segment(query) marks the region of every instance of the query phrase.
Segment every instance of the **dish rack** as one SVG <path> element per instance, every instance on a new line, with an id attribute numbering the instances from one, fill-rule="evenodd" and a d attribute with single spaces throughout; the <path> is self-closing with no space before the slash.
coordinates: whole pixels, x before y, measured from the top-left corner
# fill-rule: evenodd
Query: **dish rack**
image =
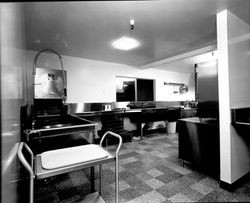
<path id="1" fill-rule="evenodd" d="M 107 131 L 102 138 L 99 145 L 93 144 L 84 145 L 75 147 L 66 148 L 54 150 L 44 152 L 35 156 L 31 150 L 25 142 L 21 142 L 18 149 L 18 156 L 20 161 L 29 173 L 30 177 L 30 191 L 29 202 L 32 203 L 34 202 L 34 179 L 42 179 L 86 168 L 93 167 L 99 165 L 99 192 L 95 192 L 85 197 L 79 202 L 93 202 L 97 203 L 105 202 L 101 195 L 102 179 L 102 164 L 111 162 L 115 162 L 115 202 L 118 203 L 119 201 L 119 185 L 118 156 L 120 148 L 122 144 L 122 140 L 121 136 L 117 134 L 110 131 Z M 116 151 L 114 155 L 109 152 L 105 149 L 102 146 L 104 140 L 107 135 L 113 136 L 119 139 L 119 143 L 117 147 Z M 25 148 L 31 157 L 30 164 L 26 159 L 23 154 L 23 149 Z"/>

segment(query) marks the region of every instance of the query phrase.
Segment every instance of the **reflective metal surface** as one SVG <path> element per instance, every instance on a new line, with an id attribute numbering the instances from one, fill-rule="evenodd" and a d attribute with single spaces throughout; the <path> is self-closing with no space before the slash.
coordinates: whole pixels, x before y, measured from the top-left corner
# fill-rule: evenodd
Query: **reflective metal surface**
<path id="1" fill-rule="evenodd" d="M 107 111 L 107 110 L 110 111 L 114 109 L 114 105 L 111 101 L 110 103 L 72 103 L 68 104 L 68 113 L 70 114 L 85 113 L 90 112 Z M 109 108 L 106 107 L 108 106 Z"/>
<path id="2" fill-rule="evenodd" d="M 136 108 L 134 109 L 154 108 L 160 108 L 169 107 L 167 108 L 174 107 L 180 107 L 180 103 L 179 101 L 175 102 L 176 101 L 171 102 L 161 101 L 151 101 L 149 102 L 116 102 L 96 103 L 71 103 L 67 104 L 68 108 L 68 112 L 69 114 L 73 114 L 92 113 L 100 113 L 117 111 L 124 110 L 127 112 L 132 111 L 131 105 L 133 105 L 133 103 L 136 103 Z M 106 108 L 108 104 L 111 108 Z M 135 111 L 139 111 L 141 110 L 137 110 Z"/>
<path id="3" fill-rule="evenodd" d="M 188 91 L 188 86 L 183 84 L 183 85 L 180 86 L 179 91 L 181 94 L 189 92 Z"/>
<path id="4" fill-rule="evenodd" d="M 43 127 L 42 128 L 42 129 L 46 129 L 57 128 L 69 126 L 71 126 L 73 125 L 69 123 L 67 124 L 61 124 L 51 125 L 47 125 Z"/>
<path id="5" fill-rule="evenodd" d="M 40 68 L 36 68 L 35 83 L 35 98 L 41 98 L 39 99 L 50 98 L 60 98 L 64 96 L 64 91 L 63 76 L 63 72 L 60 70 L 56 70 Z M 64 70 L 65 74 L 66 76 L 66 72 Z"/>
<path id="6" fill-rule="evenodd" d="M 99 124 L 93 122 L 86 119 L 80 118 L 76 116 L 72 115 L 68 115 L 66 116 L 55 117 L 53 118 L 51 117 L 39 119 L 36 123 L 35 128 L 31 130 L 27 130 L 26 133 L 26 138 L 29 142 L 30 139 L 40 139 L 44 137 L 49 137 L 47 136 L 53 137 L 68 134 L 82 132 L 88 131 L 90 132 L 94 132 L 95 130 L 95 126 Z"/>

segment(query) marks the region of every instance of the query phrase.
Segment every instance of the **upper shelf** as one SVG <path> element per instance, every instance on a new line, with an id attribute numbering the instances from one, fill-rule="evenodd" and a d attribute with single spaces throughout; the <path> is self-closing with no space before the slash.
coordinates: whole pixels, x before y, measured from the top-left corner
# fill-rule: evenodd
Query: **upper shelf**
<path id="1" fill-rule="evenodd" d="M 250 126 L 250 107 L 245 107 L 247 108 L 241 108 L 231 109 L 232 117 L 232 124 L 239 133 L 240 131 L 240 134 L 249 134 Z"/>
<path id="2" fill-rule="evenodd" d="M 248 108 L 241 108 L 231 109 L 232 113 L 232 123 L 245 123 L 249 125 L 250 125 L 250 107 L 246 107 Z"/>

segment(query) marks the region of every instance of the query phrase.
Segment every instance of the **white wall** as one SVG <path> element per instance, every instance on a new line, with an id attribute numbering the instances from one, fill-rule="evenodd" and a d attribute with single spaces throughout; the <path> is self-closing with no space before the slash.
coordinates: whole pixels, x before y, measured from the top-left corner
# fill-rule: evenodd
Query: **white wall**
<path id="1" fill-rule="evenodd" d="M 112 102 L 116 101 L 116 76 L 125 76 L 142 78 L 155 79 L 156 81 L 155 93 L 156 101 L 175 101 L 194 100 L 195 97 L 194 92 L 194 78 L 193 74 L 183 73 L 179 73 L 154 69 L 138 69 L 134 67 L 126 65 L 86 59 L 67 56 L 63 56 L 62 58 L 65 70 L 67 70 L 67 92 L 68 96 L 67 103 L 90 102 Z M 45 53 L 40 55 L 37 63 L 37 67 L 46 68 L 60 69 L 60 63 L 58 58 L 54 55 Z M 173 93 L 173 87 L 168 86 L 164 86 L 164 82 L 175 82 L 188 84 L 190 91 L 186 94 L 181 95 Z M 37 52 L 31 51 L 27 51 L 27 67 L 30 67 L 30 70 L 32 69 L 34 57 Z M 31 70 L 28 78 L 32 78 Z"/>
<path id="2" fill-rule="evenodd" d="M 217 30 L 218 54 L 219 52 L 218 61 L 219 93 L 220 117 L 220 166 L 221 180 L 230 184 L 234 182 L 250 171 L 250 165 L 249 148 L 240 135 L 238 135 L 231 123 L 231 114 L 230 109 L 240 107 L 250 107 L 250 95 L 249 91 L 250 81 L 250 57 L 249 53 L 250 31 L 250 26 L 238 17 L 229 11 L 225 10 L 217 15 Z"/>

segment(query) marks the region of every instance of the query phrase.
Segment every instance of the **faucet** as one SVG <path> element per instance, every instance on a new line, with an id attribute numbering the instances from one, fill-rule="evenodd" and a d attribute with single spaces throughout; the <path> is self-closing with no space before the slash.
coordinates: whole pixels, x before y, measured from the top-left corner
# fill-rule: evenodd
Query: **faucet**
<path id="1" fill-rule="evenodd" d="M 44 52 L 56 54 L 58 57 L 60 61 L 62 71 L 63 79 L 62 77 L 63 87 L 63 96 L 62 94 L 61 98 L 64 108 L 66 105 L 66 98 L 67 100 L 66 93 L 67 95 L 66 88 L 66 81 L 64 69 L 62 61 L 62 56 L 60 54 L 53 50 L 49 49 L 44 49 L 37 53 L 34 59 L 33 66 L 33 73 L 32 71 L 33 79 L 33 85 L 34 89 L 33 94 L 33 99 L 35 99 L 35 79 L 37 63 L 38 58 L 40 54 Z M 34 109 L 33 108 L 32 117 L 32 129 L 34 129 L 35 125 L 36 122 L 35 117 Z"/>

